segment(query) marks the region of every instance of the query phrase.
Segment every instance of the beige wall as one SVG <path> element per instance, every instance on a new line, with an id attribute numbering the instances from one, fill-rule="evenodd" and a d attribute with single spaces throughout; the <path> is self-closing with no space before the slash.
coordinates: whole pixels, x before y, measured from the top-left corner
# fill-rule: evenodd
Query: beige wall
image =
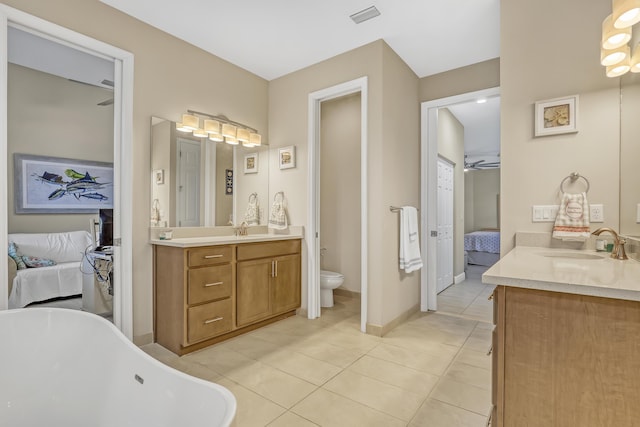
<path id="1" fill-rule="evenodd" d="M 156 184 L 155 180 L 155 176 L 151 178 L 152 192 L 151 199 L 158 199 L 160 214 L 160 226 L 172 224 L 175 220 L 173 215 L 175 203 L 172 203 L 171 192 L 173 177 L 171 165 L 171 145 L 173 130 L 171 121 L 163 121 L 152 126 L 152 132 L 153 148 L 151 151 L 151 167 L 152 171 L 162 170 L 164 174 L 164 184 Z"/>
<path id="2" fill-rule="evenodd" d="M 77 83 L 45 73 L 9 63 L 8 74 L 8 229 L 10 233 L 23 232 L 49 232 L 83 230 L 89 231 L 90 218 L 98 217 L 93 214 L 15 214 L 14 197 L 14 153 L 37 155 L 106 162 L 113 162 L 113 106 L 102 107 L 96 104 L 112 96 L 112 91 Z"/>
<path id="3" fill-rule="evenodd" d="M 551 231 L 552 223 L 531 223 L 531 209 L 533 204 L 559 204 L 559 184 L 570 173 L 576 171 L 588 178 L 592 186 L 588 194 L 590 203 L 603 203 L 605 212 L 605 224 L 593 224 L 592 228 L 600 225 L 618 227 L 619 161 L 619 106 L 618 79 L 607 79 L 604 68 L 599 63 L 599 49 L 602 19 L 611 13 L 611 2 L 592 2 L 587 5 L 582 0 L 544 0 L 533 2 L 526 0 L 510 0 L 501 2 L 501 158 L 502 162 L 501 193 L 501 249 L 503 254 L 513 248 L 515 231 Z M 534 138 L 534 103 L 539 100 L 565 96 L 579 94 L 579 133 Z"/>
<path id="4" fill-rule="evenodd" d="M 465 232 L 475 231 L 487 228 L 498 228 L 498 197 L 500 189 L 500 169 L 486 169 L 484 170 L 470 170 L 464 173 L 465 185 Z"/>
<path id="5" fill-rule="evenodd" d="M 253 192 L 257 193 L 258 204 L 260 211 L 260 225 L 267 225 L 269 208 L 271 200 L 269 198 L 269 158 L 270 152 L 269 147 L 265 146 L 250 148 L 237 146 L 236 151 L 235 183 L 236 199 L 236 222 L 240 223 L 244 220 L 248 205 L 249 197 Z M 258 172 L 245 174 L 244 169 L 245 155 L 257 153 L 258 157 Z"/>
<path id="6" fill-rule="evenodd" d="M 419 287 L 419 272 L 406 276 L 398 270 L 398 214 L 389 212 L 389 205 L 408 204 L 419 206 L 419 124 L 418 79 L 383 41 L 377 41 L 272 81 L 269 86 L 269 125 L 271 145 L 270 192 L 284 191 L 288 199 L 291 223 L 307 225 L 307 170 L 308 155 L 307 144 L 307 115 L 308 95 L 312 92 L 364 76 L 368 77 L 368 236 L 368 276 L 369 280 L 368 323 L 378 326 L 385 325 L 418 303 Z M 279 170 L 277 166 L 277 146 L 297 145 L 297 165 L 295 169 Z M 303 254 L 303 306 L 306 306 L 306 250 Z"/>
<path id="7" fill-rule="evenodd" d="M 454 276 L 461 275 L 464 271 L 464 244 L 465 196 L 464 159 L 464 128 L 455 116 L 446 108 L 440 108 L 438 111 L 438 154 L 450 162 L 454 168 L 454 190 L 453 223 L 454 227 L 453 246 L 453 270 Z"/>
<path id="8" fill-rule="evenodd" d="M 419 94 L 420 101 L 423 102 L 447 97 L 500 86 L 500 58 L 495 58 L 490 60 L 429 76 L 420 79 Z"/>
<path id="9" fill-rule="evenodd" d="M 361 116 L 360 108 L 361 98 L 359 93 L 321 103 L 321 140 L 320 145 L 321 159 L 320 246 L 326 248 L 321 258 L 321 268 L 342 273 L 346 278 L 341 288 L 357 292 L 361 291 L 361 273 L 360 269 L 361 253 L 360 233 L 361 221 L 360 209 L 361 187 L 360 182 L 361 170 L 360 164 Z"/>
<path id="10" fill-rule="evenodd" d="M 267 122 L 268 92 L 265 80 L 126 15 L 96 0 L 61 0 L 53 2 L 44 2 L 40 0 L 4 0 L 5 4 L 128 51 L 135 55 L 134 86 L 133 162 L 135 166 L 132 180 L 134 197 L 133 204 L 133 276 L 134 338 L 139 342 L 150 340 L 152 330 L 152 270 L 151 245 L 147 244 L 150 206 L 150 116 L 155 116 L 176 119 L 188 109 L 223 114 L 233 120 L 248 124 L 264 134 L 268 134 Z"/>

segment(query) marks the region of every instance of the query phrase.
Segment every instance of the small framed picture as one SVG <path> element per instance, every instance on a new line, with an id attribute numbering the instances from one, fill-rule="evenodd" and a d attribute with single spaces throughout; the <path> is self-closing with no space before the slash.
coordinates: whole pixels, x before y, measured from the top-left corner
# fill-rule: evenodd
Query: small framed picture
<path id="1" fill-rule="evenodd" d="M 153 175 L 154 173 L 154 181 L 156 185 L 160 185 L 164 184 L 164 170 L 162 169 L 156 169 L 158 170 L 154 170 Z"/>
<path id="2" fill-rule="evenodd" d="M 539 101 L 535 103 L 535 137 L 578 132 L 577 119 L 578 121 L 578 95 Z"/>
<path id="3" fill-rule="evenodd" d="M 258 171 L 258 153 L 253 153 L 245 155 L 244 160 L 244 173 L 246 174 L 257 173 Z"/>
<path id="4" fill-rule="evenodd" d="M 288 147 L 284 147 L 279 149 L 279 168 L 283 169 L 296 168 L 295 150 L 295 146 L 290 146 Z"/>

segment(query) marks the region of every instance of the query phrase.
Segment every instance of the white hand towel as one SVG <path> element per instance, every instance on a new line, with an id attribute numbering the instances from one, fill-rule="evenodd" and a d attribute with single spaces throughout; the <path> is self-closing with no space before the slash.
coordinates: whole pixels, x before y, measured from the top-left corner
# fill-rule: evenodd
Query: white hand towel
<path id="1" fill-rule="evenodd" d="M 562 198 L 560 207 L 555 222 L 553 229 L 552 237 L 566 241 L 584 241 L 589 238 L 590 234 L 589 203 L 585 192 L 576 194 L 564 193 Z"/>
<path id="2" fill-rule="evenodd" d="M 409 273 L 421 269 L 423 265 L 420 252 L 420 248 L 418 234 L 418 230 L 417 209 L 411 206 L 406 206 L 401 208 L 400 230 L 399 267 Z"/>

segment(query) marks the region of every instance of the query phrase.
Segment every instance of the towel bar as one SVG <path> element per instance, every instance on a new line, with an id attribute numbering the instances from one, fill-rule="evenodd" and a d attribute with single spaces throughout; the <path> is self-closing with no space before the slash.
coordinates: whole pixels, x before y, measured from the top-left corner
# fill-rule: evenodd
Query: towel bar
<path id="1" fill-rule="evenodd" d="M 572 183 L 576 181 L 577 179 L 582 178 L 586 183 L 586 188 L 585 193 L 589 192 L 590 184 L 587 178 L 583 176 L 576 172 L 572 172 L 571 174 L 563 179 L 560 187 L 562 192 L 565 193 L 564 186 L 564 185 L 567 180 L 571 180 Z"/>
<path id="2" fill-rule="evenodd" d="M 390 206 L 390 211 L 394 212 L 398 212 L 402 210 L 402 207 Z M 415 209 L 418 211 L 421 209 L 417 208 Z"/>

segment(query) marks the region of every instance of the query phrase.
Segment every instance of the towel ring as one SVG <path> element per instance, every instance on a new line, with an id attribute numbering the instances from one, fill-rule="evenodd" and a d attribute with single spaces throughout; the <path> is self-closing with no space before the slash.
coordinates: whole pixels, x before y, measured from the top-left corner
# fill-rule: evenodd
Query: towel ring
<path id="1" fill-rule="evenodd" d="M 568 176 L 563 179 L 561 183 L 561 190 L 564 194 L 565 193 L 564 184 L 565 184 L 567 180 L 571 180 L 572 183 L 576 181 L 577 179 L 582 178 L 586 183 L 586 188 L 585 193 L 587 193 L 588 192 L 590 188 L 590 184 L 587 178 L 583 176 L 576 172 L 573 172 Z"/>

